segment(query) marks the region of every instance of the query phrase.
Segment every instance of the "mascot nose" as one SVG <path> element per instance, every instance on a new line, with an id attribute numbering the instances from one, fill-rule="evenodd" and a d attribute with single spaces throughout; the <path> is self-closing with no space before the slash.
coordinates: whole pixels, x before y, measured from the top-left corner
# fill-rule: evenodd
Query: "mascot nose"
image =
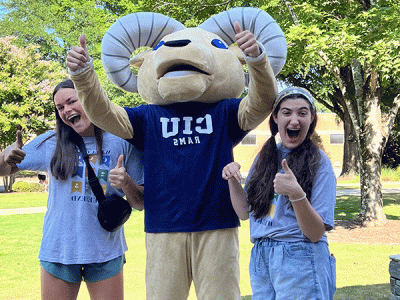
<path id="1" fill-rule="evenodd" d="M 165 42 L 164 46 L 173 47 L 183 47 L 187 45 L 191 42 L 189 39 L 184 39 L 180 40 L 176 40 L 170 41 Z"/>

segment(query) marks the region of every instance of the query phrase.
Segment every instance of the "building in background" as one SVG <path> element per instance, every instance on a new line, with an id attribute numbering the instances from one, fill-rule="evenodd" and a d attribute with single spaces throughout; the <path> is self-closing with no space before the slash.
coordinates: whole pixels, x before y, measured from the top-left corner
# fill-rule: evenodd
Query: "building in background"
<path id="1" fill-rule="evenodd" d="M 339 121 L 335 114 L 331 113 L 318 113 L 318 121 L 316 129 L 316 140 L 321 148 L 329 157 L 336 174 L 339 175 L 342 167 L 343 152 L 344 144 L 344 134 L 343 123 Z M 243 176 L 247 176 L 252 163 L 264 144 L 270 136 L 269 124 L 269 117 L 266 120 L 253 130 L 243 139 L 241 143 L 234 148 L 234 155 L 235 159 L 241 166 L 241 171 Z M 278 138 L 277 142 L 279 142 L 279 133 Z"/>

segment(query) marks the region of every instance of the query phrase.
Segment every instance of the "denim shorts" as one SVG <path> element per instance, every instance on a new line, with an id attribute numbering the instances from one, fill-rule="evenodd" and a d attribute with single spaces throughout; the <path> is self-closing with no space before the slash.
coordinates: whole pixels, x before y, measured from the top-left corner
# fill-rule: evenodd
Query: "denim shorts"
<path id="1" fill-rule="evenodd" d="M 249 268 L 251 284 L 253 295 L 252 300 L 332 300 L 336 289 L 336 263 L 335 259 L 329 252 L 327 243 L 323 242 L 312 243 L 310 242 L 280 242 L 265 238 L 256 240 L 251 253 L 250 266 Z"/>
<path id="2" fill-rule="evenodd" d="M 103 263 L 81 264 L 73 264 L 67 265 L 59 263 L 46 262 L 41 260 L 40 262 L 42 266 L 47 272 L 60 279 L 72 283 L 77 283 L 83 280 L 86 282 L 95 282 L 104 280 L 112 277 L 118 274 L 122 270 L 123 266 L 126 261 L 124 254 L 112 260 Z"/>

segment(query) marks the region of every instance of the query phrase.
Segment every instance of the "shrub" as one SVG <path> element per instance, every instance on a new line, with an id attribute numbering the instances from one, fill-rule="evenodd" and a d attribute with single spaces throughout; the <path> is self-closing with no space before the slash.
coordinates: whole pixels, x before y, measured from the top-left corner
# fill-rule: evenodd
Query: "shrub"
<path id="1" fill-rule="evenodd" d="M 400 166 L 399 166 L 395 169 L 391 168 L 383 167 L 381 171 L 381 181 L 383 182 L 387 182 L 400 181 Z M 338 182 L 347 183 L 360 183 L 360 177 L 359 173 L 354 175 L 346 176 L 342 176 L 337 179 Z"/>
<path id="2" fill-rule="evenodd" d="M 16 178 L 34 177 L 36 177 L 38 172 L 34 171 L 25 170 L 23 171 L 18 171 L 16 174 Z"/>
<path id="3" fill-rule="evenodd" d="M 400 175 L 399 168 L 395 169 L 389 168 L 383 167 L 385 168 L 382 168 L 381 176 L 381 180 L 384 182 L 393 181 L 400 181 Z"/>
<path id="4" fill-rule="evenodd" d="M 30 183 L 22 181 L 18 181 L 14 183 L 12 187 L 12 190 L 16 192 L 40 192 L 44 191 L 44 186 L 43 186 L 38 183 Z"/>

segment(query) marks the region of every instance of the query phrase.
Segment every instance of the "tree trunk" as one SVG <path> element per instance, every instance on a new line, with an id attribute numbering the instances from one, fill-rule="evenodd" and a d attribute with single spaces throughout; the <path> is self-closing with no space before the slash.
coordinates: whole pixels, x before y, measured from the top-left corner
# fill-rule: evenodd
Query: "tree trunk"
<path id="1" fill-rule="evenodd" d="M 361 192 L 361 206 L 360 213 L 357 220 L 364 226 L 378 226 L 382 224 L 387 220 L 383 210 L 383 204 L 381 186 L 381 181 L 380 177 L 381 173 L 381 155 L 377 154 L 381 151 L 371 151 L 364 145 L 361 152 L 360 184 Z"/>
<path id="2" fill-rule="evenodd" d="M 381 170 L 384 140 L 386 140 L 382 124 L 382 120 L 379 93 L 380 86 L 378 74 L 370 69 L 365 70 L 365 77 L 364 94 L 365 98 L 358 102 L 361 110 L 363 111 L 363 115 L 360 119 L 360 133 L 358 138 L 360 155 L 360 171 L 361 207 L 358 219 L 364 226 L 375 225 L 379 226 L 387 220 L 383 210 L 383 206 L 381 178 Z"/>
<path id="3" fill-rule="evenodd" d="M 359 163 L 359 153 L 357 143 L 355 136 L 353 132 L 353 126 L 349 114 L 345 114 L 345 119 L 343 123 L 344 125 L 344 149 L 342 166 L 342 170 L 340 176 L 359 173 L 360 166 Z"/>

